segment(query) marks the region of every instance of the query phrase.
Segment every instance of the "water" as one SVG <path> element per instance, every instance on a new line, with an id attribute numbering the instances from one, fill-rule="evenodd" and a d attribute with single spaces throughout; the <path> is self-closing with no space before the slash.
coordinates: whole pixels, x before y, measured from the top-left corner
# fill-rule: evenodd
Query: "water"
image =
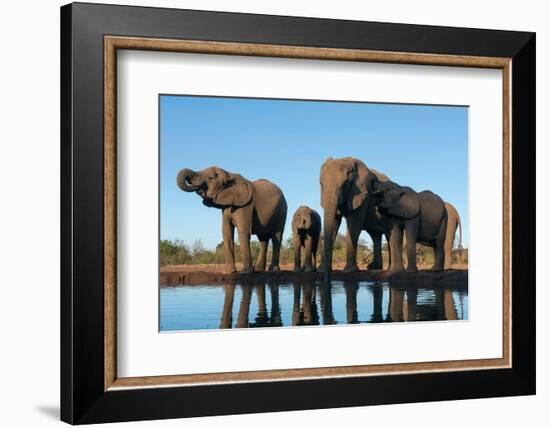
<path id="1" fill-rule="evenodd" d="M 351 281 L 334 281 L 329 287 L 315 282 L 297 284 L 289 283 L 264 283 L 256 285 L 240 284 L 194 285 L 183 285 L 175 287 L 160 287 L 160 331 L 195 330 L 229 328 L 278 327 L 313 325 L 346 324 L 418 321 L 468 320 L 468 296 L 466 287 L 419 285 L 392 285 L 383 282 Z"/>

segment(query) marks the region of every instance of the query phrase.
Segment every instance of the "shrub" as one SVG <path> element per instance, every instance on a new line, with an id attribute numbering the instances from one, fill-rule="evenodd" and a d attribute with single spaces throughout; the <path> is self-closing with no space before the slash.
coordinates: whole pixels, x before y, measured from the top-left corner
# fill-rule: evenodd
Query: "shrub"
<path id="1" fill-rule="evenodd" d="M 173 241 L 165 240 L 160 241 L 159 251 L 160 263 L 162 266 L 170 264 L 183 264 L 188 263 L 191 259 L 191 255 L 188 247 L 180 240 Z"/>

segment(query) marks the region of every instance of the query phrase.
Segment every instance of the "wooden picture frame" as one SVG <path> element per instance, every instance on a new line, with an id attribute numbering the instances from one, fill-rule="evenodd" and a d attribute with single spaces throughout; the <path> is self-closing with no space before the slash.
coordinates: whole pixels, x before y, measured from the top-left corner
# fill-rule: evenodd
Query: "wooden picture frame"
<path id="1" fill-rule="evenodd" d="M 240 14 L 85 4 L 71 4 L 61 8 L 62 235 L 61 352 L 62 420 L 73 424 L 334 407 L 530 394 L 535 393 L 535 209 L 535 34 L 529 33 Z M 503 299 L 503 358 L 497 359 L 279 370 L 213 374 L 160 376 L 144 378 L 118 378 L 116 370 L 116 49 L 130 49 L 195 53 L 454 66 L 502 69 L 503 77 Z"/>

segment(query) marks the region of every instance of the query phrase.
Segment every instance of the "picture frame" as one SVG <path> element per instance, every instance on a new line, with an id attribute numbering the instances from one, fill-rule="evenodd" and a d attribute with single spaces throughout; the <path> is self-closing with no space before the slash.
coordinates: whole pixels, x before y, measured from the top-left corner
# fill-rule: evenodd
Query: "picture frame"
<path id="1" fill-rule="evenodd" d="M 61 420 L 77 424 L 384 404 L 535 394 L 535 33 L 215 12 L 73 3 L 61 9 Z M 117 98 L 117 50 L 135 50 L 420 65 L 436 65 L 500 69 L 503 74 L 503 324 L 503 356 L 497 360 L 427 362 L 393 365 L 272 370 L 250 372 L 118 378 L 116 368 L 117 328 L 116 262 L 117 170 L 116 166 Z"/>

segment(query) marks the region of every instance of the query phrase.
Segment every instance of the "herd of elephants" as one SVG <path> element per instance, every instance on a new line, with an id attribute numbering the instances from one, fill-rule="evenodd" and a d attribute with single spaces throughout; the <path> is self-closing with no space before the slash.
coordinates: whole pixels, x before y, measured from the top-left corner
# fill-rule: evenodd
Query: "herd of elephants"
<path id="1" fill-rule="evenodd" d="M 324 270 L 325 282 L 330 281 L 332 265 L 332 250 L 342 218 L 346 218 L 347 229 L 346 240 L 346 264 L 343 272 L 354 272 L 358 270 L 356 257 L 359 235 L 364 229 L 373 240 L 373 258 L 367 269 L 382 269 L 382 236 L 389 242 L 389 270 L 395 272 L 402 271 L 417 272 L 416 243 L 432 247 L 434 252 L 433 270 L 438 271 L 451 268 L 451 253 L 457 228 L 461 227 L 460 218 L 456 209 L 436 194 L 428 190 L 418 192 L 409 187 L 397 184 L 383 174 L 368 167 L 361 160 L 349 157 L 335 159 L 329 157 L 320 168 L 320 193 L 324 219 L 314 210 L 306 206 L 300 206 L 294 213 L 292 223 L 295 271 L 307 271 Z M 272 257 L 269 270 L 279 270 L 279 256 L 287 214 L 287 203 L 281 189 L 275 184 L 265 179 L 250 181 L 238 174 L 213 166 L 200 171 L 181 169 L 177 176 L 177 184 L 184 192 L 197 192 L 205 206 L 221 209 L 225 264 L 225 273 L 236 272 L 234 252 L 234 232 L 236 226 L 239 239 L 244 273 L 266 270 L 267 243 L 272 242 Z M 254 267 L 251 260 L 250 245 L 251 234 L 257 236 L 260 244 L 260 251 Z M 324 243 L 321 264 L 317 267 L 317 252 L 322 230 Z M 303 266 L 301 262 L 301 251 L 305 252 Z M 406 265 L 403 259 L 403 249 L 406 255 Z"/>

